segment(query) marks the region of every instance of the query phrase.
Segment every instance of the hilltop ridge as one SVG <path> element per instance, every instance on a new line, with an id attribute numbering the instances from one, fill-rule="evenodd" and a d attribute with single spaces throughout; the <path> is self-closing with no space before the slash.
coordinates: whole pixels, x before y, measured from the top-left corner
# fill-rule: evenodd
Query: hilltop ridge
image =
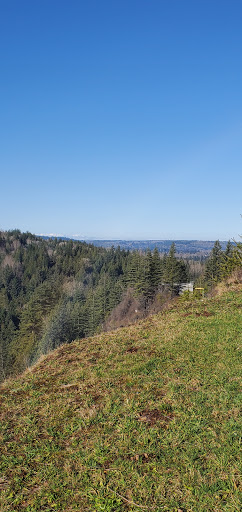
<path id="1" fill-rule="evenodd" d="M 104 511 L 146 510 L 178 512 L 239 511 L 239 372 L 240 362 L 242 285 L 232 283 L 228 288 L 220 286 L 218 294 L 210 299 L 174 302 L 166 311 L 147 318 L 134 325 L 64 345 L 42 358 L 37 364 L 15 379 L 6 381 L 0 388 L 2 454 L 0 488 L 2 492 L 2 511 Z"/>

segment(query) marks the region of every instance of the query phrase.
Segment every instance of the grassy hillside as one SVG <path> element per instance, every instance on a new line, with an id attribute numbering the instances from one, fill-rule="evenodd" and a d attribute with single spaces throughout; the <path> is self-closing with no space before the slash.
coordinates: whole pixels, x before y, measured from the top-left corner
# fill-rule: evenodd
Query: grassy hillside
<path id="1" fill-rule="evenodd" d="M 239 455 L 241 428 L 239 421 L 239 374 L 240 364 L 242 288 L 238 284 L 212 298 L 184 303 L 177 301 L 166 311 L 127 328 L 64 345 L 41 360 L 32 368 L 21 376 L 2 385 L 0 390 L 1 408 L 1 473 L 0 478 L 1 512 L 29 511 L 107 511 L 203 512 L 239 511 Z"/>

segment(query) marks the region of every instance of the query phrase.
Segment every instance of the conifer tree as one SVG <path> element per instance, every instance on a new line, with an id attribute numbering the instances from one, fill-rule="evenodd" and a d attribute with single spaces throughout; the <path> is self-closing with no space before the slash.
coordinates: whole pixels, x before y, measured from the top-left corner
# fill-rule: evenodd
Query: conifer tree
<path id="1" fill-rule="evenodd" d="M 221 272 L 222 278 L 226 278 L 227 277 L 234 271 L 242 268 L 242 243 L 240 242 L 235 242 L 235 246 L 229 241 L 227 245 L 224 257 L 224 260 L 221 267 Z"/>
<path id="2" fill-rule="evenodd" d="M 176 294 L 179 290 L 179 285 L 183 282 L 187 282 L 188 276 L 188 270 L 186 264 L 182 261 L 178 260 L 175 255 L 176 251 L 175 243 L 173 242 L 171 245 L 170 250 L 168 255 L 165 259 L 165 264 L 163 276 L 163 280 L 168 286 L 172 294 L 176 291 Z M 176 286 L 177 292 L 175 289 Z"/>
<path id="3" fill-rule="evenodd" d="M 205 279 L 210 285 L 217 282 L 221 279 L 222 273 L 222 266 L 224 259 L 224 258 L 220 242 L 218 239 L 215 243 L 210 256 L 206 264 L 205 273 Z"/>

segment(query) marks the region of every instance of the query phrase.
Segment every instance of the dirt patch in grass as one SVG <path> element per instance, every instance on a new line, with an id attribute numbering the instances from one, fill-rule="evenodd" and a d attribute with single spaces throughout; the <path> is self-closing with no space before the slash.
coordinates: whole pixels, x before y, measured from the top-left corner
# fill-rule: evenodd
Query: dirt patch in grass
<path id="1" fill-rule="evenodd" d="M 10 391 L 9 395 L 14 397 L 15 398 L 23 398 L 28 396 L 29 394 L 29 390 L 24 390 L 26 389 L 17 388 L 19 389 L 14 389 Z"/>
<path id="2" fill-rule="evenodd" d="M 209 317 L 213 316 L 213 314 L 207 311 L 204 311 L 200 313 L 198 312 L 196 312 L 196 316 L 198 317 L 201 316 L 205 317 Z"/>
<path id="3" fill-rule="evenodd" d="M 182 373 L 184 369 L 185 368 L 180 367 L 176 367 L 175 369 L 174 367 L 174 372 L 178 374 Z"/>
<path id="4" fill-rule="evenodd" d="M 197 379 L 191 379 L 187 386 L 187 389 L 191 391 L 199 391 L 201 389 L 202 383 Z"/>
<path id="5" fill-rule="evenodd" d="M 150 357 L 158 355 L 157 354 L 157 350 L 154 349 L 150 350 L 148 353 L 147 351 L 147 356 Z"/>
<path id="6" fill-rule="evenodd" d="M 131 347 L 126 350 L 127 353 L 134 353 L 138 352 L 138 348 L 136 347 L 131 346 Z"/>
<path id="7" fill-rule="evenodd" d="M 153 426 L 157 424 L 157 423 L 166 425 L 172 420 L 174 416 L 170 413 L 166 415 L 157 409 L 149 410 L 150 409 L 145 409 L 139 414 L 138 421 L 140 421 L 148 425 L 149 426 Z"/>
<path id="8" fill-rule="evenodd" d="M 67 384 L 64 384 L 60 386 L 61 391 L 62 390 L 67 390 L 68 392 L 68 390 L 72 391 L 75 390 L 79 390 L 80 388 L 79 384 L 75 383 L 71 383 Z"/>
<path id="9" fill-rule="evenodd" d="M 95 352 L 95 353 L 92 354 L 90 358 L 86 361 L 87 365 L 89 364 L 87 363 L 94 364 L 96 363 L 99 358 L 100 360 L 100 353 Z"/>
<path id="10" fill-rule="evenodd" d="M 102 396 L 97 394 L 93 394 L 92 396 L 91 394 L 91 397 L 93 401 L 95 404 L 101 401 L 102 397 Z"/>
<path id="11" fill-rule="evenodd" d="M 55 385 L 56 381 L 56 377 L 55 372 L 54 374 L 40 378 L 36 379 L 36 383 L 35 381 L 32 385 L 32 389 L 37 389 L 49 387 L 52 391 L 57 387 Z"/>
<path id="12" fill-rule="evenodd" d="M 203 317 L 208 317 L 213 316 L 213 313 L 211 313 L 205 310 L 206 311 L 199 312 L 195 312 L 195 316 L 198 317 L 202 316 Z M 186 317 L 194 315 L 194 312 L 192 311 L 185 313 L 181 316 Z"/>
<path id="13" fill-rule="evenodd" d="M 152 460 L 154 460 L 158 457 L 154 454 L 142 453 L 140 454 L 136 454 L 128 457 L 129 460 L 143 463 L 147 463 L 151 461 Z"/>

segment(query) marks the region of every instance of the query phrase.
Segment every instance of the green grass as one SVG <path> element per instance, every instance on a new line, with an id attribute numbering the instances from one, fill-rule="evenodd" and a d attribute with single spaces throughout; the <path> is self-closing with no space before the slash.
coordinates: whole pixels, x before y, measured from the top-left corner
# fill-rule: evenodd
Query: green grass
<path id="1" fill-rule="evenodd" d="M 145 510 L 159 512 L 232 512 L 241 510 L 239 495 L 241 424 L 239 418 L 240 399 L 241 297 L 241 286 L 206 301 L 176 303 L 168 310 L 127 328 L 64 345 L 43 359 L 20 377 L 5 383 L 0 389 L 1 411 L 1 472 L 0 476 L 1 512 L 101 511 L 114 512 Z"/>

